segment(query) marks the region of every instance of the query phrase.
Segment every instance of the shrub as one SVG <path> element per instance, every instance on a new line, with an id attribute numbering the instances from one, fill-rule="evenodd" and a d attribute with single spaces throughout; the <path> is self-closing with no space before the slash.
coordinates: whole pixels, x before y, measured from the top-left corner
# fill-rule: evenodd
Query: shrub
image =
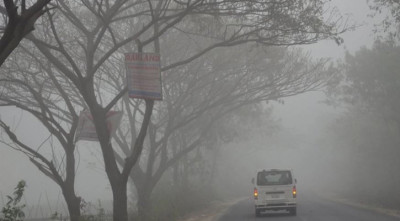
<path id="1" fill-rule="evenodd" d="M 23 211 L 24 206 L 25 208 L 25 204 L 19 205 L 24 192 L 24 191 L 26 184 L 24 180 L 21 180 L 17 185 L 14 192 L 12 196 L 7 195 L 8 201 L 6 205 L 2 208 L 3 218 L 0 218 L 0 221 L 20 221 L 24 219 L 25 218 L 25 214 Z"/>

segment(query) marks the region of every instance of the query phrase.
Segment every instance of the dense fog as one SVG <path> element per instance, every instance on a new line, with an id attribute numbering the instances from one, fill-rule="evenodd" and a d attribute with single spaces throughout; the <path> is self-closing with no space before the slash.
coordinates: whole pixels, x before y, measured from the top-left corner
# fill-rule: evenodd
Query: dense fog
<path id="1" fill-rule="evenodd" d="M 117 34 L 105 28 L 99 35 L 106 33 L 104 40 L 86 40 L 95 35 L 82 28 L 98 18 L 89 10 L 82 10 L 77 16 L 88 16 L 84 23 L 77 22 L 70 25 L 71 33 L 65 30 L 59 31 L 61 38 L 47 30 L 46 20 L 41 21 L 36 40 L 32 36 L 22 44 L 2 67 L 0 121 L 0 207 L 5 206 L 19 181 L 24 180 L 26 185 L 22 200 L 27 218 L 48 218 L 61 219 L 73 211 L 66 203 L 70 190 L 70 206 L 78 199 L 81 215 L 96 214 L 111 216 L 116 207 L 113 203 L 121 183 L 126 182 L 128 216 L 151 220 L 174 220 L 185 212 L 204 207 L 209 202 L 226 202 L 252 197 L 253 185 L 250 180 L 262 169 L 291 169 L 297 181 L 297 190 L 300 197 L 304 194 L 342 198 L 393 209 L 400 207 L 398 167 L 400 154 L 399 81 L 399 54 L 398 37 L 389 34 L 397 31 L 398 20 L 388 22 L 394 26 L 382 27 L 382 22 L 390 13 L 384 9 L 379 14 L 363 0 L 351 1 L 335 0 L 323 6 L 329 8 L 336 7 L 331 16 L 338 12 L 347 18 L 334 29 L 315 36 L 298 35 L 280 38 L 267 35 L 246 33 L 246 29 L 220 29 L 227 22 L 224 17 L 215 22 L 207 10 L 217 10 L 211 6 L 198 9 L 198 14 L 168 30 L 170 23 L 157 21 L 153 29 L 146 30 L 145 22 L 138 19 L 116 25 Z M 161 77 L 163 81 L 163 99 L 150 102 L 125 96 L 125 68 L 122 57 L 132 48 L 140 50 L 158 51 L 161 58 Z M 95 131 L 104 135 L 96 141 L 74 139 L 80 113 L 88 110 L 93 115 Z M 113 104 L 113 110 L 124 112 L 121 122 L 112 134 L 108 133 L 111 127 L 104 118 L 111 109 L 107 104 Z M 137 30 L 129 26 L 142 27 L 141 39 L 131 40 L 122 47 L 117 42 Z M 143 137 L 142 124 L 147 118 L 149 108 L 151 116 Z M 24 80 L 32 83 L 32 88 L 13 85 Z M 77 9 L 80 5 L 60 5 L 69 14 L 68 7 Z M 75 43 L 75 32 L 87 39 Z M 92 94 L 81 88 L 89 81 Z M 128 10 L 121 10 L 128 16 L 139 17 L 147 13 L 130 15 Z M 64 17 L 54 17 L 56 24 L 62 24 Z M 101 60 L 107 49 L 112 52 L 107 59 Z M 51 45 L 62 42 L 66 44 L 58 48 Z M 249 36 L 234 39 L 241 32 Z M 97 41 L 100 45 L 96 50 L 92 47 Z"/>

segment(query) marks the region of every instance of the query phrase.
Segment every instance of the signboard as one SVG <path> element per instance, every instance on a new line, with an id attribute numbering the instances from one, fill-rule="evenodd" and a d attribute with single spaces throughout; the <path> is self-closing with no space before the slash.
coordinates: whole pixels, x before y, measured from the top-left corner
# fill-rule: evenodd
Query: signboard
<path id="1" fill-rule="evenodd" d="M 125 56 L 126 73 L 127 81 L 128 93 L 131 98 L 142 98 L 158 100 L 162 100 L 162 86 L 161 82 L 160 59 L 160 55 L 155 53 L 126 53 Z"/>
<path id="2" fill-rule="evenodd" d="M 79 140 L 98 141 L 98 137 L 96 131 L 95 126 L 93 122 L 93 119 L 89 111 L 84 110 L 80 113 L 78 125 L 75 137 L 75 143 Z M 111 111 L 107 113 L 106 118 L 107 127 L 110 134 L 114 134 L 121 120 L 122 116 L 122 112 L 120 111 Z"/>

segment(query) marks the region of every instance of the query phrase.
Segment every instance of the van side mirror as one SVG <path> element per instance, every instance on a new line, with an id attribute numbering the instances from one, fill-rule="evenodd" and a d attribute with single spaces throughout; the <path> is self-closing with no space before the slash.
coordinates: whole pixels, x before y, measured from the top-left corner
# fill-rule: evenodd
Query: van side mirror
<path id="1" fill-rule="evenodd" d="M 253 184 L 255 183 L 255 179 L 253 177 L 251 180 L 252 185 Z"/>

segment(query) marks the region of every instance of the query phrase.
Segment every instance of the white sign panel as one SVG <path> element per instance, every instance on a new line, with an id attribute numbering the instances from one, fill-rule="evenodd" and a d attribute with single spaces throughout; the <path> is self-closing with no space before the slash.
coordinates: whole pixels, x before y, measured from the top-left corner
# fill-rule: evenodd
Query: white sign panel
<path id="1" fill-rule="evenodd" d="M 126 53 L 125 56 L 126 73 L 129 96 L 132 98 L 141 98 L 158 100 L 162 100 L 162 85 L 161 81 L 160 60 L 160 55 L 155 53 Z"/>
<path id="2" fill-rule="evenodd" d="M 98 141 L 98 137 L 96 131 L 95 126 L 93 122 L 93 119 L 89 111 L 82 111 L 79 117 L 79 120 L 77 129 L 75 137 L 75 143 L 79 140 L 81 140 Z M 110 135 L 114 133 L 119 125 L 120 122 L 122 117 L 122 112 L 120 111 L 111 111 L 107 113 L 106 120 L 107 125 Z"/>

